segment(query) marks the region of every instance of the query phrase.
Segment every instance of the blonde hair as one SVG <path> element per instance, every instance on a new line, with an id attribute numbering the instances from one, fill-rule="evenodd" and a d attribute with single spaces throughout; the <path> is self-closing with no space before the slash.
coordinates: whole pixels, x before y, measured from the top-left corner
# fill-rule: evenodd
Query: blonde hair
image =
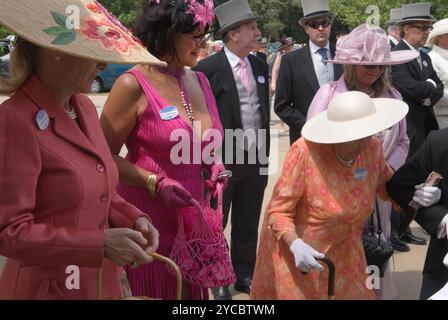
<path id="1" fill-rule="evenodd" d="M 22 38 L 19 38 L 16 42 L 15 46 L 11 53 L 10 58 L 10 70 L 11 78 L 6 78 L 0 75 L 0 94 L 10 95 L 16 92 L 25 82 L 33 71 L 36 55 L 37 50 L 37 46 L 29 42 Z"/>
<path id="2" fill-rule="evenodd" d="M 373 90 L 373 97 L 378 97 L 385 93 L 391 89 L 390 68 L 386 67 L 379 78 L 370 86 Z M 360 91 L 361 88 L 359 86 L 356 78 L 355 65 L 344 65 L 345 81 L 347 85 L 349 91 Z"/>

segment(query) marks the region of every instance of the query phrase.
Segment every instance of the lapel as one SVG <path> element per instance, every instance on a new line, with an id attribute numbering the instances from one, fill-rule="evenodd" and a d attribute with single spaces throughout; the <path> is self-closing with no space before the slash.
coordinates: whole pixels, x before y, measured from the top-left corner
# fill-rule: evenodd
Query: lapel
<path id="1" fill-rule="evenodd" d="M 304 74 L 306 80 L 309 84 L 314 92 L 318 91 L 320 86 L 318 81 L 314 67 L 314 66 L 311 55 L 311 50 L 309 46 L 307 46 L 298 51 L 298 55 L 299 59 L 294 63 L 300 68 L 302 68 L 302 74 Z"/>
<path id="2" fill-rule="evenodd" d="M 257 92 L 259 99 L 261 111 L 264 122 L 266 123 L 269 118 L 268 110 L 267 110 L 264 97 L 265 97 L 266 89 L 266 81 L 267 83 L 268 79 L 266 79 L 266 76 L 261 68 L 259 68 L 259 64 L 254 61 L 258 58 L 249 55 L 249 61 L 251 65 L 257 89 Z M 261 77 L 265 79 L 265 83 L 260 83 L 260 82 Z"/>
<path id="3" fill-rule="evenodd" d="M 36 75 L 31 75 L 29 79 L 23 88 L 25 94 L 31 99 L 38 109 L 43 110 L 47 112 L 53 126 L 54 133 L 68 142 L 102 159 L 102 156 L 98 153 L 94 144 L 98 138 L 98 134 L 92 131 L 88 119 L 87 108 L 82 105 L 79 105 L 80 101 L 75 96 L 71 100 L 79 119 L 80 127 L 70 118 L 61 105 L 58 104 L 50 92 L 43 85 Z"/>
<path id="4" fill-rule="evenodd" d="M 420 80 L 423 80 L 423 74 L 417 59 L 415 59 L 408 63 L 412 66 L 417 75 Z M 402 40 L 396 47 L 397 50 L 411 50 L 411 48 Z M 422 58 L 421 55 L 420 53 L 420 58 Z"/>
<path id="5" fill-rule="evenodd" d="M 242 127 L 241 116 L 239 101 L 239 97 L 237 87 L 233 73 L 233 70 L 223 48 L 219 53 L 217 53 L 219 73 L 218 76 L 221 80 L 219 85 L 221 85 L 226 93 L 226 95 L 230 101 L 230 106 L 232 106 L 232 111 L 234 115 L 235 120 L 238 127 Z M 227 106 L 221 106 L 222 108 Z M 227 104 L 227 102 L 224 103 Z"/>

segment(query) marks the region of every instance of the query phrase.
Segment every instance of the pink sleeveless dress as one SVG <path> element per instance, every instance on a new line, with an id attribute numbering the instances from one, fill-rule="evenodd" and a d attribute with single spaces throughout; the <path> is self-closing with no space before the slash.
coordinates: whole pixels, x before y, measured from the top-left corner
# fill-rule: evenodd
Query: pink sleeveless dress
<path id="1" fill-rule="evenodd" d="M 171 120 L 162 120 L 160 111 L 169 106 L 166 102 L 138 69 L 134 69 L 128 72 L 133 74 L 139 82 L 148 100 L 148 106 L 140 118 L 125 144 L 128 150 L 127 160 L 134 164 L 151 172 L 157 173 L 164 171 L 168 177 L 181 183 L 191 194 L 195 199 L 202 203 L 203 187 L 203 181 L 201 175 L 203 165 L 193 161 L 193 148 L 191 148 L 190 164 L 173 164 L 170 158 L 171 150 L 179 141 L 169 141 L 173 130 L 182 129 L 188 133 L 189 137 L 193 142 L 193 131 L 190 125 L 180 116 Z M 168 207 L 161 200 L 150 198 L 147 188 L 135 187 L 120 182 L 118 192 L 124 199 L 133 204 L 151 217 L 154 225 L 160 233 L 160 242 L 158 253 L 169 257 L 178 227 L 177 215 L 178 209 Z M 169 299 L 176 299 L 176 281 L 174 276 L 166 270 L 165 264 L 156 261 L 136 268 L 125 267 L 134 297 L 142 295 L 154 298 Z M 213 125 L 213 129 L 219 130 L 223 134 L 215 99 L 204 74 L 197 72 L 196 74 L 199 80 Z M 191 297 L 196 300 L 203 299 L 208 299 L 208 289 L 192 286 Z M 201 151 L 211 142 L 202 140 L 201 145 Z"/>

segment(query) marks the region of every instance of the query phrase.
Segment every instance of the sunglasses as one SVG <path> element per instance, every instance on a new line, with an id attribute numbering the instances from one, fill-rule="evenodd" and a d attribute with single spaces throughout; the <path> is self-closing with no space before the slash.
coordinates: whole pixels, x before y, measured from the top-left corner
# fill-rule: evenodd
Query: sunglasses
<path id="1" fill-rule="evenodd" d="M 369 70 L 373 70 L 377 68 L 381 68 L 379 69 L 384 70 L 388 67 L 385 65 L 363 65 L 364 68 Z"/>
<path id="2" fill-rule="evenodd" d="M 410 27 L 415 28 L 416 28 L 423 32 L 432 31 L 433 29 L 433 27 L 429 26 L 428 26 L 413 25 Z"/>
<path id="3" fill-rule="evenodd" d="M 212 36 L 210 35 L 203 35 L 201 36 L 193 36 L 195 37 L 188 36 L 189 39 L 193 41 L 196 46 L 202 46 L 208 42 L 208 41 L 212 39 Z"/>
<path id="4" fill-rule="evenodd" d="M 307 23 L 308 26 L 312 28 L 317 30 L 318 29 L 322 26 L 322 28 L 327 28 L 331 23 L 332 22 L 331 19 L 327 19 L 323 21 L 311 21 Z"/>

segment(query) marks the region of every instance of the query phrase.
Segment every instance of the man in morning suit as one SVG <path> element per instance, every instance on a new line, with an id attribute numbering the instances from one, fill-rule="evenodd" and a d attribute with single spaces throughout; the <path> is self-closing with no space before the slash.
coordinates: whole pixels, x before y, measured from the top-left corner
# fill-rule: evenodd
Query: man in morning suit
<path id="1" fill-rule="evenodd" d="M 430 15 L 431 3 L 415 3 L 401 6 L 401 19 L 395 23 L 400 27 L 400 31 L 402 40 L 393 48 L 394 51 L 405 50 L 414 50 L 420 52 L 420 56 L 416 59 L 405 64 L 392 66 L 392 81 L 394 86 L 401 94 L 404 100 L 409 106 L 409 112 L 406 117 L 407 123 L 407 133 L 410 140 L 410 144 L 409 157 L 415 154 L 424 142 L 430 131 L 439 129 L 434 113 L 433 107 L 442 97 L 444 93 L 444 87 L 432 65 L 431 58 L 425 53 L 419 50 L 426 42 L 430 32 L 432 25 L 436 20 Z M 427 240 L 417 237 L 411 233 L 411 229 L 407 228 L 406 233 L 399 239 L 402 241 L 419 245 L 425 245 Z M 399 216 L 395 216 L 392 220 L 393 225 L 397 225 L 397 220 L 400 220 Z"/>
<path id="2" fill-rule="evenodd" d="M 407 116 L 407 133 L 410 140 L 410 149 L 409 156 L 414 155 L 424 141 L 431 130 L 436 130 L 439 128 L 434 115 L 433 106 L 442 98 L 444 91 L 444 87 L 432 65 L 431 58 L 425 53 L 420 51 L 420 56 L 416 59 L 405 64 L 392 66 L 392 79 L 394 87 L 400 92 L 404 100 L 409 106 L 409 112 Z M 432 25 L 435 21 L 430 14 L 430 3 L 416 3 L 402 6 L 402 20 L 397 22 L 401 29 L 402 41 L 392 50 L 396 51 L 403 50 L 413 50 L 417 51 L 425 44 L 431 30 Z"/>
<path id="3" fill-rule="evenodd" d="M 222 124 L 226 132 L 224 140 L 223 154 L 226 168 L 234 172 L 224 193 L 224 227 L 226 226 L 231 206 L 232 207 L 231 222 L 231 258 L 237 278 L 234 289 L 249 294 L 253 271 L 255 266 L 259 221 L 265 188 L 267 184 L 267 157 L 269 149 L 269 83 L 267 63 L 250 53 L 256 45 L 261 34 L 256 22 L 262 17 L 254 16 L 246 0 L 231 0 L 214 9 L 221 28 L 215 35 L 215 38 L 222 38 L 225 44 L 224 50 L 200 62 L 196 68 L 207 76 L 216 99 Z M 215 299 L 223 300 L 232 299 L 228 287 L 212 288 Z M 252 138 L 245 139 L 243 143 L 233 135 L 243 132 Z M 229 155 L 228 150 L 230 144 L 233 155 Z M 244 159 L 239 158 L 237 154 L 242 154 Z"/>
<path id="4" fill-rule="evenodd" d="M 316 93 L 321 85 L 334 81 L 339 79 L 343 72 L 342 66 L 324 62 L 323 60 L 331 59 L 335 53 L 335 45 L 329 41 L 332 25 L 335 14 L 329 11 L 328 0 L 302 0 L 302 5 L 305 17 L 298 21 L 310 38 L 309 45 L 287 54 L 283 55 L 276 87 L 274 111 L 290 128 L 290 143 L 292 144 L 301 137 L 301 130 L 306 121 L 308 109 Z"/>

